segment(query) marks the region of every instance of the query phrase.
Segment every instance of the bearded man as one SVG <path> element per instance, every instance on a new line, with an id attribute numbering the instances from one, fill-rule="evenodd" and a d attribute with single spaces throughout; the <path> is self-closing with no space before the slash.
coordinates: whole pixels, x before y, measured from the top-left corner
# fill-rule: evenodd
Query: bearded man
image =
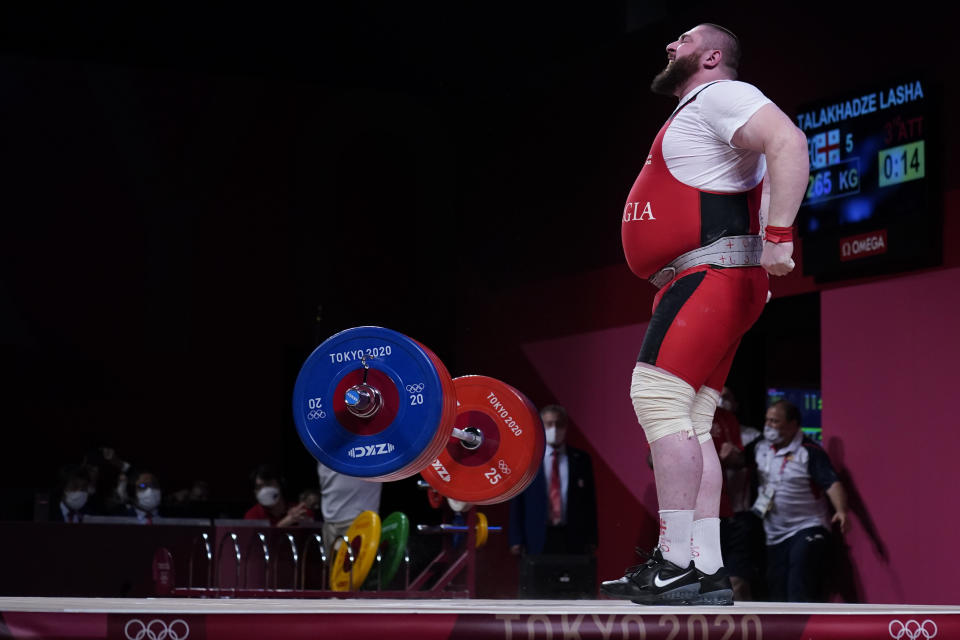
<path id="1" fill-rule="evenodd" d="M 733 604 L 732 591 L 720 552 L 719 519 L 722 473 L 710 432 L 715 409 L 741 337 L 758 319 L 768 298 L 768 275 L 784 276 L 794 268 L 792 226 L 807 186 L 809 167 L 806 137 L 781 110 L 753 85 L 736 80 L 741 45 L 732 31 L 707 22 L 691 29 L 666 46 L 668 66 L 652 80 L 653 92 L 679 98 L 679 104 L 659 132 L 628 197 L 622 218 L 622 242 L 627 263 L 635 274 L 660 288 L 631 379 L 630 397 L 652 452 L 660 518 L 659 543 L 644 564 L 630 568 L 622 578 L 602 583 L 604 594 L 644 604 Z"/>

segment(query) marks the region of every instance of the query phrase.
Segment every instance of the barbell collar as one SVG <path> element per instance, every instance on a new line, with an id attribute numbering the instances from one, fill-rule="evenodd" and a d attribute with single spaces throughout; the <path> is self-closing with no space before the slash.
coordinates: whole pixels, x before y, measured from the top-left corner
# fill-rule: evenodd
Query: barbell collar
<path id="1" fill-rule="evenodd" d="M 377 414 L 383 405 L 383 400 L 379 390 L 374 387 L 364 383 L 350 387 L 344 394 L 344 401 L 347 408 L 352 414 L 360 418 L 369 418 Z"/>
<path id="2" fill-rule="evenodd" d="M 481 431 L 473 427 L 467 427 L 464 429 L 455 428 L 454 426 L 452 436 L 460 440 L 462 445 L 467 449 L 472 450 L 479 448 L 483 442 L 483 436 Z"/>

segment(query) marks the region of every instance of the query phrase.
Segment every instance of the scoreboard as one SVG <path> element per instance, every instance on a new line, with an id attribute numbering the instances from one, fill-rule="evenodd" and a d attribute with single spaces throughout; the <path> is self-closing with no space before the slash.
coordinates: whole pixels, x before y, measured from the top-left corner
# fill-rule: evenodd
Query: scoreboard
<path id="1" fill-rule="evenodd" d="M 941 219 L 937 185 L 929 164 L 935 160 L 936 132 L 931 85 L 919 77 L 884 84 L 838 98 L 815 101 L 800 108 L 795 121 L 807 136 L 810 165 L 808 187 L 796 222 L 803 242 L 803 273 L 824 281 L 939 265 L 941 257 Z"/>

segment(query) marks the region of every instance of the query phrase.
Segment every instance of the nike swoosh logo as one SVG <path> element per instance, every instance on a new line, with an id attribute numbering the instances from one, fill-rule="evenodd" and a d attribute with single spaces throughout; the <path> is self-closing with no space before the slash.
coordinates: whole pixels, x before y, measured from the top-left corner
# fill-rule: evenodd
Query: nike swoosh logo
<path id="1" fill-rule="evenodd" d="M 661 580 L 659 573 L 654 577 L 654 585 L 658 588 L 662 588 L 671 584 L 685 577 L 690 574 L 689 570 L 681 574 L 667 580 Z"/>

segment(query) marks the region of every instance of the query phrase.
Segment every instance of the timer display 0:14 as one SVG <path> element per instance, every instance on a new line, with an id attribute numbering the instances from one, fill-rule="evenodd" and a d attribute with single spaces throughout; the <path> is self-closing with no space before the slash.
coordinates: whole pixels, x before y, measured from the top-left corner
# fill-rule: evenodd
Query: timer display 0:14
<path id="1" fill-rule="evenodd" d="M 925 177 L 924 150 L 924 140 L 911 143 L 878 151 L 879 177 L 879 186 L 882 187 L 901 183 Z"/>

